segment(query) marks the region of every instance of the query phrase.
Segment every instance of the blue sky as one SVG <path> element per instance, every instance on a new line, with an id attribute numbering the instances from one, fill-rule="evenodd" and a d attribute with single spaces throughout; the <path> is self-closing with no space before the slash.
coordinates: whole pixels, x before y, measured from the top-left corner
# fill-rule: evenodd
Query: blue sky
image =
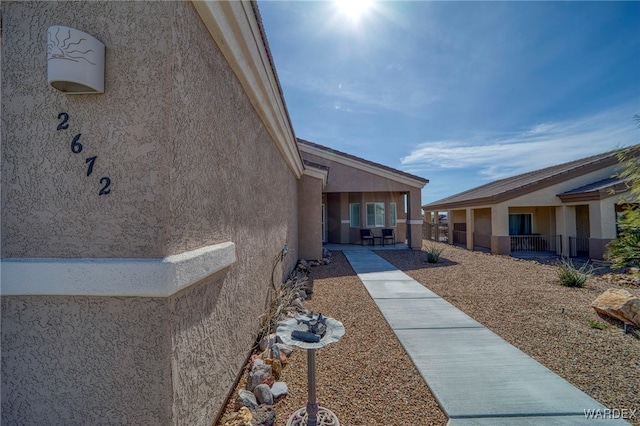
<path id="1" fill-rule="evenodd" d="M 357 17 L 347 14 L 336 1 L 285 1 L 259 0 L 258 5 L 296 136 L 430 179 L 421 196 L 426 204 L 497 179 L 640 143 L 640 131 L 632 118 L 640 112 L 640 2 L 526 2 L 520 1 L 490 2 L 374 1 Z"/>

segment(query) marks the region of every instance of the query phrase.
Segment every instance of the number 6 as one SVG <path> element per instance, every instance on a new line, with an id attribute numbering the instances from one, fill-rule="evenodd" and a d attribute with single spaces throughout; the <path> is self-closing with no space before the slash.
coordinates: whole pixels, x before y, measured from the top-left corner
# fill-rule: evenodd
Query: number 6
<path id="1" fill-rule="evenodd" d="M 73 153 L 77 154 L 81 152 L 83 148 L 82 144 L 78 142 L 79 138 L 80 138 L 81 134 L 77 134 L 73 139 L 71 143 L 71 149 Z"/>

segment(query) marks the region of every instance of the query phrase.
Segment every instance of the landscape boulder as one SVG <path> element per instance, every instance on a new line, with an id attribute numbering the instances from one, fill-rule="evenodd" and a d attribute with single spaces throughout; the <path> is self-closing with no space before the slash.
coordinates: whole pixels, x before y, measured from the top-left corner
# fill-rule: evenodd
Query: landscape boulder
<path id="1" fill-rule="evenodd" d="M 598 313 L 612 317 L 636 327 L 640 327 L 640 291 L 623 289 L 608 289 L 594 300 L 591 305 Z"/>

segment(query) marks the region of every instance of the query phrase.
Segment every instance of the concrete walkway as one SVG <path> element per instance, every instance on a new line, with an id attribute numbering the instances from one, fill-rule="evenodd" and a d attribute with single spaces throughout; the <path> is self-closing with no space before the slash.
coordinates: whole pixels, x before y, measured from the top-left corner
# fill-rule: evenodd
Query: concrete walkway
<path id="1" fill-rule="evenodd" d="M 386 319 L 449 419 L 448 426 L 484 425 L 592 425 L 594 420 L 586 418 L 585 411 L 601 413 L 599 421 L 616 424 L 628 424 L 621 419 L 602 419 L 615 416 L 601 404 L 506 341 L 368 249 L 346 245 L 326 248 L 342 251 Z"/>

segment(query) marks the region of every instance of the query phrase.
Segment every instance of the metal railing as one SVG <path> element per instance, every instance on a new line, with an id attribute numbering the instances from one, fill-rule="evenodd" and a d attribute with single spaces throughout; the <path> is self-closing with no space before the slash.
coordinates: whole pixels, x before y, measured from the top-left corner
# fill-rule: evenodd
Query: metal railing
<path id="1" fill-rule="evenodd" d="M 569 237 L 569 257 L 584 257 L 589 258 L 589 238 Z"/>
<path id="2" fill-rule="evenodd" d="M 423 239 L 431 240 L 441 242 L 448 243 L 448 224 L 443 224 L 423 223 Z"/>
<path id="3" fill-rule="evenodd" d="M 512 255 L 515 252 L 527 252 L 529 253 L 534 252 L 541 253 L 539 252 L 553 253 L 560 255 L 562 251 L 562 247 L 561 236 L 557 235 L 512 235 L 510 238 Z"/>

